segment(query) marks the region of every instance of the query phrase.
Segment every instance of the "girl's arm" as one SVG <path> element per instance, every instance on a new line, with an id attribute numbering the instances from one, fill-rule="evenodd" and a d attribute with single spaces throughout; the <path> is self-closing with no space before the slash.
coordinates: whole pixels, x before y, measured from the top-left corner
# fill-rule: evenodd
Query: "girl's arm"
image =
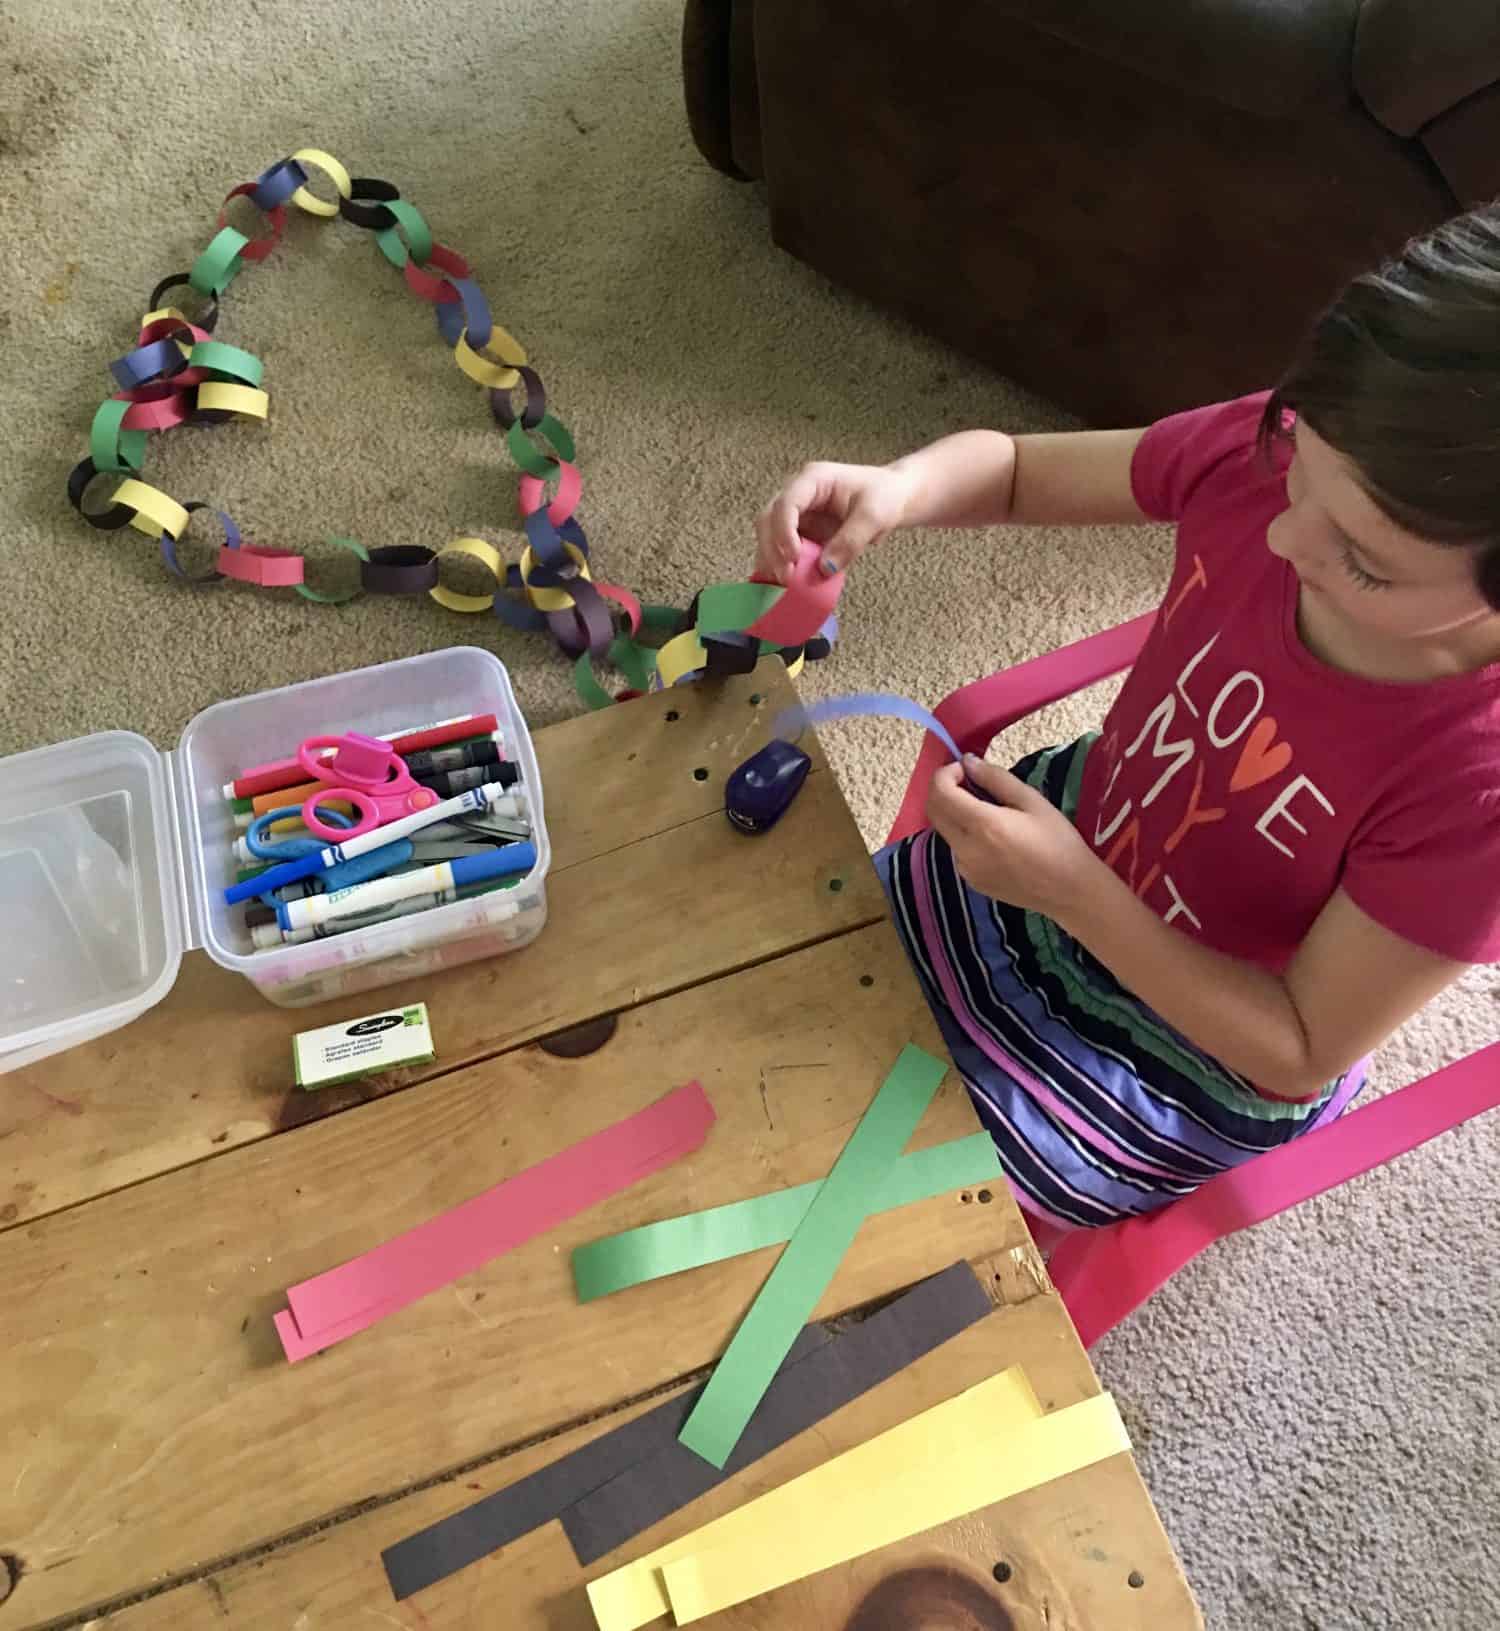
<path id="1" fill-rule="evenodd" d="M 1015 524 L 1133 524 L 1147 520 L 1132 495 L 1131 462 L 1144 429 L 1013 436 L 998 431 L 978 430 L 956 433 L 895 461 L 889 468 L 909 484 L 899 526 L 949 527 Z"/>
<path id="2" fill-rule="evenodd" d="M 1281 976 L 1211 949 L 1160 919 L 1090 847 L 1069 820 L 1037 791 L 999 768 L 971 758 L 936 775 L 927 809 L 933 825 L 951 845 L 959 872 L 977 891 L 1048 915 L 1094 955 L 1129 990 L 1206 1053 L 1269 1093 L 1294 1100 L 1311 1096 L 1386 1039 L 1397 1027 L 1461 974 L 1467 965 L 1437 955 L 1384 929 L 1340 891 L 1327 903 Z M 964 772 L 996 800 L 985 803 L 962 788 Z"/>
<path id="3" fill-rule="evenodd" d="M 1143 429 L 1012 437 L 1000 431 L 976 430 L 957 433 L 883 467 L 822 462 L 809 464 L 794 476 L 757 517 L 756 572 L 783 582 L 796 555 L 799 534 L 822 543 L 825 571 L 844 570 L 866 549 L 897 528 L 1023 524 L 1130 524 L 1146 520 L 1131 491 L 1131 460 Z"/>

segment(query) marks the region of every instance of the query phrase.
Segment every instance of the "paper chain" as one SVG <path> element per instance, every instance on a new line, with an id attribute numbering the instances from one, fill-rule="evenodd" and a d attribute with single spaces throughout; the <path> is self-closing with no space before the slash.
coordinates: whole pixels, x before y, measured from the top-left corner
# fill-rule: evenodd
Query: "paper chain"
<path id="1" fill-rule="evenodd" d="M 514 629 L 549 632 L 574 664 L 576 689 L 592 708 L 711 674 L 747 673 L 766 651 L 779 651 L 794 676 L 806 660 L 826 656 L 837 631 L 833 611 L 843 578 L 821 579 L 809 544 L 791 584 L 727 583 L 709 586 L 686 611 L 643 603 L 627 589 L 592 577 L 588 539 L 576 516 L 583 486 L 573 437 L 548 406 L 544 385 L 519 342 L 492 319 L 488 303 L 463 257 L 435 240 L 424 217 L 388 181 L 351 177 L 337 158 L 306 147 L 229 192 L 217 218 L 217 233 L 187 273 L 166 277 L 153 291 L 134 348 L 109 365 L 119 389 L 99 406 L 91 425 L 88 454 L 67 478 L 68 499 L 86 522 L 103 531 L 131 526 L 157 539 L 165 566 L 182 581 L 200 587 L 230 578 L 260 588 L 290 588 L 317 605 L 342 605 L 361 593 L 425 595 L 461 615 L 491 612 Z M 420 544 L 367 549 L 349 537 L 328 540 L 359 557 L 360 588 L 338 593 L 308 586 L 302 554 L 248 544 L 229 515 L 205 501 L 180 502 L 140 479 L 149 432 L 267 418 L 269 402 L 258 357 L 214 337 L 224 292 L 247 263 L 265 260 L 281 240 L 289 203 L 316 217 L 338 217 L 374 233 L 377 245 L 416 296 L 434 305 L 438 330 L 460 369 L 482 388 L 520 475 L 518 501 L 526 543 L 518 563 L 506 564 L 496 546 L 479 537 L 458 537 L 436 551 Z M 193 514 L 203 509 L 218 519 L 225 535 L 214 565 L 201 574 L 184 571 L 175 549 Z M 441 561 L 461 556 L 481 563 L 496 581 L 491 594 L 460 594 L 440 582 Z M 244 196 L 267 217 L 269 233 L 253 239 L 227 225 L 225 209 Z M 209 300 L 196 323 L 162 300 L 183 285 Z M 629 687 L 613 698 L 593 672 L 599 658 L 623 674 Z M 119 478 L 104 509 L 87 508 L 84 500 L 96 477 Z M 309 169 L 328 176 L 339 196 L 334 203 L 308 190 Z M 511 396 L 517 385 L 525 391 L 519 412 Z"/>

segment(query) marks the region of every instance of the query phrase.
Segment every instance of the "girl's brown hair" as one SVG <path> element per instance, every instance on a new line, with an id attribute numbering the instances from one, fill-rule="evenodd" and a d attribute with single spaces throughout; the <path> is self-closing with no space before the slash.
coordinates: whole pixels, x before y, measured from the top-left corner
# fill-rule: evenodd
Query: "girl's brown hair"
<path id="1" fill-rule="evenodd" d="M 1302 417 L 1317 434 L 1352 463 L 1364 487 L 1385 515 L 1423 539 L 1473 548 L 1478 587 L 1490 605 L 1500 611 L 1500 205 L 1499 201 L 1451 220 L 1412 241 L 1379 269 L 1354 279 L 1314 324 L 1267 405 L 1261 428 L 1263 443 L 1286 434 L 1288 411 Z"/>

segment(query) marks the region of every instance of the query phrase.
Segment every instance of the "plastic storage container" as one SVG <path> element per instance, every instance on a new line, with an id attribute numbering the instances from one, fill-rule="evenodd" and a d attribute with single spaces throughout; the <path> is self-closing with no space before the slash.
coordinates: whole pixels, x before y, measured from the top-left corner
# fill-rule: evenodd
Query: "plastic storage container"
<path id="1" fill-rule="evenodd" d="M 167 995 L 185 950 L 201 947 L 219 964 L 245 976 L 272 1003 L 290 1008 L 318 1003 L 521 947 L 545 925 L 550 846 L 534 749 L 502 663 L 485 649 L 456 647 L 215 704 L 192 719 L 174 752 L 162 753 L 134 732 L 105 732 L 0 760 L 0 1074 L 125 1025 Z M 305 944 L 255 952 L 240 907 L 225 906 L 222 892 L 235 876 L 233 815 L 222 788 L 248 766 L 289 756 L 305 737 L 351 729 L 379 736 L 466 713 L 494 713 L 528 792 L 537 863 L 516 886 Z"/>

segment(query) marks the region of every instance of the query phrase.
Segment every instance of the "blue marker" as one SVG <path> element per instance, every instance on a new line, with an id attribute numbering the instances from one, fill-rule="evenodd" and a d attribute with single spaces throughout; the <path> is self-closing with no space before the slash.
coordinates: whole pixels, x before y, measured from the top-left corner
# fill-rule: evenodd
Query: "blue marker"
<path id="1" fill-rule="evenodd" d="M 443 801 L 305 857 L 275 866 L 254 878 L 225 889 L 225 902 L 232 905 L 264 894 L 364 854 L 437 822 L 450 820 L 471 812 L 492 810 L 508 816 L 527 814 L 527 800 L 523 791 L 506 791 L 495 783 L 470 790 L 454 798 Z"/>
<path id="2" fill-rule="evenodd" d="M 346 917 L 422 895 L 442 895 L 492 879 L 529 872 L 537 862 L 535 845 L 528 842 L 503 846 L 486 854 L 466 857 L 298 901 L 277 905 L 278 926 L 286 933 L 315 926 L 332 918 Z"/>

